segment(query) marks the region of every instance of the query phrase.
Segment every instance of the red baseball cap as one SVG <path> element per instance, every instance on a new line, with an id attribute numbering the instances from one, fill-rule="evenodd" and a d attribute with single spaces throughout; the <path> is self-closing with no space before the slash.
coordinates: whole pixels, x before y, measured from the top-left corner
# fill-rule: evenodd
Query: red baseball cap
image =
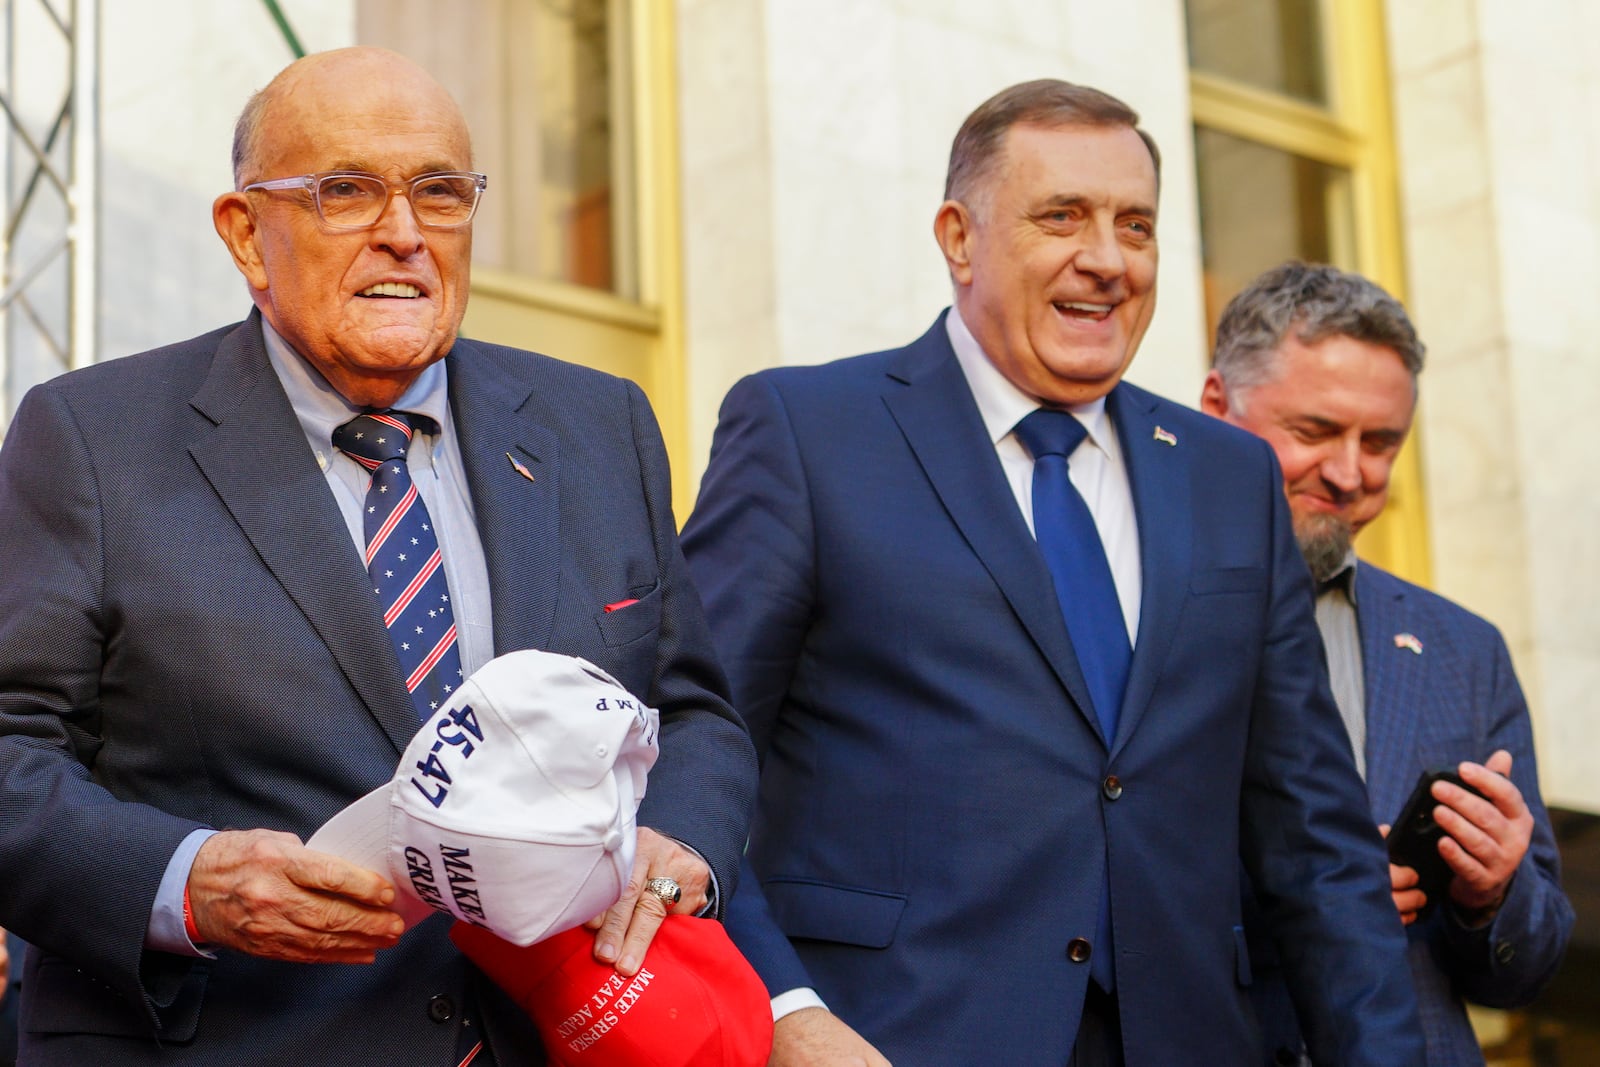
<path id="1" fill-rule="evenodd" d="M 770 1001 L 764 984 L 715 920 L 672 914 L 660 926 L 637 975 L 629 978 L 593 958 L 594 931 L 579 927 L 564 931 L 527 947 L 519 947 L 482 928 L 458 921 L 450 931 L 451 941 L 528 1013 L 538 1028 L 551 1064 L 557 1067 L 765 1067 L 774 1035 Z"/>

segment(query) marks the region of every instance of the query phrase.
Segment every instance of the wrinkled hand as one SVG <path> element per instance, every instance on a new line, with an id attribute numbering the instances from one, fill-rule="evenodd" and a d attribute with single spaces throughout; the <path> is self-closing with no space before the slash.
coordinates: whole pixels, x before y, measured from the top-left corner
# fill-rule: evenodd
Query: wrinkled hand
<path id="1" fill-rule="evenodd" d="M 631 875 L 617 904 L 584 924 L 591 929 L 598 929 L 593 956 L 602 963 L 614 963 L 617 973 L 632 977 L 642 964 L 646 950 L 669 909 L 660 898 L 644 889 L 649 879 L 666 876 L 677 881 L 681 889 L 680 901 L 669 910 L 682 914 L 695 914 L 708 904 L 711 878 L 709 867 L 704 861 L 675 841 L 648 828 L 639 827 L 635 860 Z"/>
<path id="2" fill-rule="evenodd" d="M 196 856 L 188 881 L 191 912 L 202 941 L 261 957 L 292 962 L 370 963 L 378 950 L 393 946 L 404 931 L 404 920 L 390 909 L 396 890 L 381 876 L 335 856 L 307 849 L 293 834 L 259 829 L 219 832 L 205 841 Z"/>
<path id="3" fill-rule="evenodd" d="M 1409 925 L 1416 921 L 1420 912 L 1427 904 L 1426 894 L 1417 886 L 1421 878 L 1413 868 L 1390 863 L 1389 868 L 1392 896 L 1403 925 Z M 1378 829 L 1383 838 L 1387 839 L 1391 830 L 1390 824 L 1381 824 Z"/>
<path id="4" fill-rule="evenodd" d="M 1506 750 L 1498 750 L 1482 765 L 1464 761 L 1457 769 L 1462 779 L 1482 792 L 1487 800 L 1447 782 L 1434 783 L 1432 792 L 1441 805 L 1434 811 L 1435 820 L 1448 836 L 1439 842 L 1439 851 L 1454 873 L 1448 895 L 1458 909 L 1486 921 L 1504 900 L 1512 879 L 1530 844 L 1534 820 L 1519 789 L 1509 778 L 1513 760 Z"/>
<path id="5" fill-rule="evenodd" d="M 891 1067 L 890 1062 L 854 1030 L 826 1009 L 818 1007 L 807 1007 L 783 1016 L 775 1024 L 773 1050 L 767 1067 Z"/>

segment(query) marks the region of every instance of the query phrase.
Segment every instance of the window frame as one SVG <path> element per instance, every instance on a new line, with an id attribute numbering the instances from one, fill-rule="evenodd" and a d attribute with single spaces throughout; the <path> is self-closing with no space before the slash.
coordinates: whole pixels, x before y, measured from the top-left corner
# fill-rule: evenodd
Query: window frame
<path id="1" fill-rule="evenodd" d="M 1330 105 L 1323 107 L 1211 73 L 1190 69 L 1191 116 L 1194 125 L 1344 169 L 1350 173 L 1349 231 L 1355 243 L 1336 265 L 1365 275 L 1405 302 L 1405 268 L 1383 0 L 1326 0 L 1321 4 Z M 1420 405 L 1408 443 L 1396 463 L 1385 513 L 1361 535 L 1362 556 L 1424 586 L 1432 579 L 1418 428 L 1422 413 Z"/>

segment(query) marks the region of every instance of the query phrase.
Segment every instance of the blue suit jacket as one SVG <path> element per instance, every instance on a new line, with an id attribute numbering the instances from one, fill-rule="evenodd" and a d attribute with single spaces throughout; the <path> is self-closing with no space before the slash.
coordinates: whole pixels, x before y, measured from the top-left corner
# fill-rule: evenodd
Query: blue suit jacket
<path id="1" fill-rule="evenodd" d="M 1102 877 L 1109 858 L 1119 998 L 1129 1064 L 1253 1063 L 1261 1043 L 1244 988 L 1250 978 L 1240 925 L 1239 856 L 1264 885 L 1272 925 L 1296 968 L 1316 1043 L 1327 1062 L 1395 1066 L 1420 1057 L 1415 1005 L 1379 845 L 1322 668 L 1308 576 L 1292 539 L 1277 467 L 1264 443 L 1124 383 L 1107 400 L 1128 464 L 1141 539 L 1142 619 L 1117 737 L 1101 738 L 1045 564 L 1010 491 L 941 321 L 910 347 L 821 366 L 770 370 L 741 381 L 726 398 L 698 504 L 684 531 L 685 551 L 763 769 L 746 879 L 730 908 L 729 929 L 775 993 L 806 984 L 896 1063 L 1061 1067 L 1075 1038 L 1089 968 L 1066 957 L 1069 940 L 1093 937 Z"/>
<path id="2" fill-rule="evenodd" d="M 1423 770 L 1454 767 L 1465 759 L 1480 763 L 1499 748 L 1513 755 L 1512 777 L 1534 815 L 1533 839 L 1500 912 L 1484 930 L 1467 931 L 1442 907 L 1408 928 L 1409 957 L 1420 1004 L 1430 1066 L 1445 1067 L 1484 1062 L 1464 1008 L 1464 1000 L 1502 1009 L 1529 1003 L 1554 974 L 1564 953 L 1574 921 L 1574 912 L 1559 886 L 1559 856 L 1538 787 L 1529 713 L 1503 640 L 1492 624 L 1441 597 L 1362 561 L 1356 572 L 1356 603 L 1365 678 L 1367 783 L 1374 823 L 1392 823 Z M 1292 1048 L 1296 1042 L 1293 1010 L 1274 992 L 1271 969 L 1261 985 L 1263 1023 L 1275 1048 Z M 1420 642 L 1421 654 L 1394 642 L 1399 634 L 1410 634 Z"/>
<path id="3" fill-rule="evenodd" d="M 481 981 L 447 941 L 445 920 L 432 918 L 367 967 L 290 965 L 228 952 L 203 962 L 142 950 L 157 884 L 177 843 L 195 827 L 282 829 L 305 838 L 347 802 L 386 781 L 418 723 L 357 551 L 264 350 L 255 315 L 245 323 L 163 349 L 67 374 L 32 391 L 17 411 L 0 462 L 0 864 L 7 871 L 0 920 L 33 943 L 24 989 L 24 1056 L 29 1063 L 452 1064 L 461 1010 L 493 1034 L 503 1065 L 544 1060 L 529 1024 Z M 676 541 L 664 449 L 645 398 L 633 384 L 529 353 L 461 340 L 448 358 L 451 403 L 489 573 L 496 654 L 530 646 L 588 657 L 662 711 L 661 752 L 639 820 L 698 847 L 726 888 L 734 884 L 755 772 L 748 737 L 732 711 Z M 442 994 L 455 1009 L 445 1025 L 430 1015 L 430 999 Z M 536 474 L 532 484 L 513 469 L 507 451 Z M 602 605 L 632 597 L 639 603 L 608 615 Z"/>

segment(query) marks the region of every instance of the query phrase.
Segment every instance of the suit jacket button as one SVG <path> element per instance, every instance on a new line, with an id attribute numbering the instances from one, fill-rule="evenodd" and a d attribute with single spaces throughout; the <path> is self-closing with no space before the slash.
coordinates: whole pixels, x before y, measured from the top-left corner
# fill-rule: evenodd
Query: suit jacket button
<path id="1" fill-rule="evenodd" d="M 1067 948 L 1067 956 L 1073 963 L 1083 963 L 1089 960 L 1092 953 L 1092 948 L 1090 943 L 1086 938 L 1078 937 L 1069 941 Z"/>
<path id="2" fill-rule="evenodd" d="M 1123 790 L 1119 777 L 1115 775 L 1109 775 L 1103 780 L 1102 789 L 1104 796 L 1108 799 L 1114 801 L 1121 797 Z"/>
<path id="3" fill-rule="evenodd" d="M 427 1010 L 429 1018 L 436 1023 L 442 1024 L 448 1022 L 454 1017 L 455 1009 L 453 998 L 446 994 L 439 994 L 430 998 Z"/>
<path id="4" fill-rule="evenodd" d="M 1509 941 L 1503 940 L 1495 944 L 1494 953 L 1495 959 L 1502 964 L 1509 964 L 1515 956 L 1516 952 L 1513 944 Z"/>

